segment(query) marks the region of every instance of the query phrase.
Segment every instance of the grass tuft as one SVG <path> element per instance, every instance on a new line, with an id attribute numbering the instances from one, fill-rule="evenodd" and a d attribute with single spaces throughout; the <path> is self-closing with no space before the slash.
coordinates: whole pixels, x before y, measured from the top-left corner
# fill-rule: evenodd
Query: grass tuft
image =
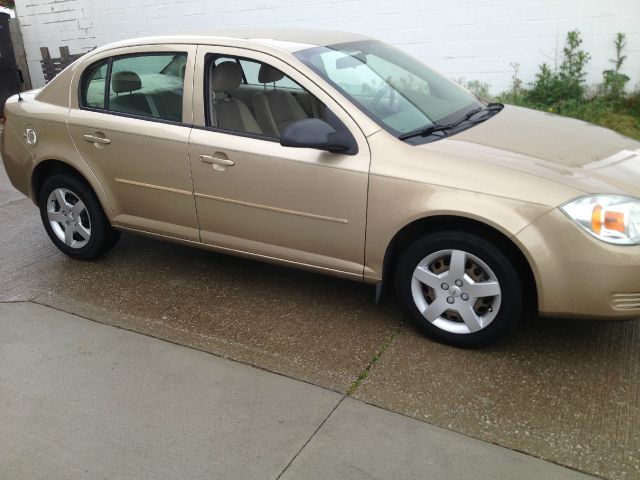
<path id="1" fill-rule="evenodd" d="M 396 327 L 380 346 L 369 363 L 365 368 L 358 376 L 356 380 L 350 386 L 346 393 L 347 396 L 351 396 L 368 376 L 369 373 L 372 368 L 380 359 L 385 352 L 391 345 L 397 336 L 399 335 L 402 324 L 401 324 Z"/>

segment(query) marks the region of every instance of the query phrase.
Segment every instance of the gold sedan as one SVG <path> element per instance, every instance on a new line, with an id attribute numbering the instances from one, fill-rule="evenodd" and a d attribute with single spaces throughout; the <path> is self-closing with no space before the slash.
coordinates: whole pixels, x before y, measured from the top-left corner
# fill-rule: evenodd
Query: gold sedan
<path id="1" fill-rule="evenodd" d="M 517 322 L 528 299 L 545 315 L 616 319 L 640 317 L 640 143 L 615 133 L 580 121 L 482 100 L 404 53 L 376 40 L 346 33 L 259 30 L 225 31 L 212 35 L 143 38 L 110 44 L 86 54 L 43 88 L 8 99 L 1 154 L 11 183 L 38 205 L 44 226 L 55 246 L 74 259 L 92 259 L 114 247 L 121 231 L 135 232 L 173 241 L 377 284 L 379 296 L 392 285 L 408 314 L 432 339 L 460 346 L 483 346 L 504 337 Z"/>

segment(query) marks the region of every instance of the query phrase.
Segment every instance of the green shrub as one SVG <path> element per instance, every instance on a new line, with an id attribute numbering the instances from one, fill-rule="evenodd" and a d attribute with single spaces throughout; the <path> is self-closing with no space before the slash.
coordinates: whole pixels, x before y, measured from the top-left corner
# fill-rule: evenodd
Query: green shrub
<path id="1" fill-rule="evenodd" d="M 510 88 L 495 98 L 501 102 L 550 112 L 583 120 L 612 129 L 630 137 L 640 140 L 640 91 L 626 95 L 625 88 L 630 78 L 621 71 L 627 56 L 623 54 L 626 44 L 626 36 L 622 33 L 618 33 L 614 41 L 615 51 L 615 58 L 611 60 L 614 68 L 603 71 L 603 80 L 601 85 L 588 88 L 585 84 L 587 66 L 591 56 L 581 48 L 582 42 L 579 31 L 568 32 L 561 62 L 557 68 L 552 68 L 547 64 L 540 65 L 539 71 L 529 89 L 523 87 L 519 75 L 519 64 L 512 64 L 514 71 Z M 488 84 L 486 90 L 488 94 Z"/>
<path id="2" fill-rule="evenodd" d="M 582 40 L 579 31 L 575 30 L 567 34 L 566 44 L 563 50 L 563 57 L 558 69 L 552 70 L 546 63 L 542 64 L 531 89 L 526 94 L 527 99 L 530 103 L 543 105 L 554 104 L 563 100 L 580 99 L 584 97 L 585 90 L 586 66 L 590 59 L 590 55 L 581 49 Z"/>
<path id="3" fill-rule="evenodd" d="M 621 68 L 627 57 L 622 54 L 623 51 L 626 46 L 626 35 L 619 32 L 614 42 L 616 50 L 616 57 L 610 61 L 616 66 L 612 69 L 603 71 L 604 82 L 602 87 L 604 94 L 616 99 L 622 97 L 625 91 L 625 87 L 630 78 L 626 75 L 621 73 Z"/>
<path id="4" fill-rule="evenodd" d="M 640 119 L 640 90 L 628 96 L 622 100 L 623 104 L 623 109 L 627 111 L 638 119 Z"/>

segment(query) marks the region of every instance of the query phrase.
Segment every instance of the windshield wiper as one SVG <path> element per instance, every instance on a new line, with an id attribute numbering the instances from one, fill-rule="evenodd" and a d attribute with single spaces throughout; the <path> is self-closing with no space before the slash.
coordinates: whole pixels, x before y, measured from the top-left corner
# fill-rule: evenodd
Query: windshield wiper
<path id="1" fill-rule="evenodd" d="M 501 110 L 505 105 L 498 103 L 490 103 L 485 107 L 479 107 L 472 110 L 467 113 L 461 118 L 455 122 L 448 124 L 439 124 L 435 123 L 425 128 L 420 129 L 403 134 L 398 137 L 401 140 L 405 140 L 412 137 L 421 136 L 425 137 L 437 132 L 452 130 L 459 126 L 463 123 L 472 119 L 472 118 L 480 113 L 487 112 L 496 112 Z M 480 117 L 484 121 L 484 117 Z M 479 118 L 476 122 L 480 121 Z"/>
<path id="2" fill-rule="evenodd" d="M 418 136 L 428 136 L 436 132 L 445 131 L 455 127 L 453 124 L 442 124 L 444 125 L 434 123 L 428 127 L 413 131 L 403 134 L 398 137 L 401 140 L 406 140 L 406 139 Z"/>

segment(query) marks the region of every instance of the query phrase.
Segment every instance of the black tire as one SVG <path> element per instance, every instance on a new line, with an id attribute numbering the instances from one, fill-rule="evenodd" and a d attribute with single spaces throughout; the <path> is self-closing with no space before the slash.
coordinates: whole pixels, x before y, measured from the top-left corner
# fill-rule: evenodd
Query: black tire
<path id="1" fill-rule="evenodd" d="M 38 196 L 38 200 L 41 217 L 45 230 L 56 247 L 71 258 L 83 260 L 88 260 L 100 257 L 114 247 L 119 240 L 120 232 L 112 228 L 93 190 L 82 179 L 68 174 L 56 174 L 46 179 L 41 188 Z M 59 187 L 70 191 L 84 203 L 91 227 L 91 234 L 87 244 L 79 248 L 74 248 L 66 244 L 57 237 L 53 230 L 48 217 L 47 202 L 50 194 Z"/>
<path id="2" fill-rule="evenodd" d="M 479 348 L 495 343 L 508 335 L 521 318 L 523 298 L 522 282 L 513 262 L 500 248 L 478 235 L 459 231 L 445 231 L 424 236 L 410 245 L 400 258 L 395 273 L 395 285 L 397 295 L 406 313 L 425 335 L 436 341 L 458 347 L 469 348 Z M 412 293 L 412 282 L 414 270 L 423 259 L 442 250 L 460 250 L 475 256 L 490 268 L 500 287 L 500 304 L 496 315 L 489 324 L 477 331 L 469 333 L 454 333 L 438 327 L 424 317 L 417 306 Z M 448 296 L 448 291 L 437 292 Z M 470 264 L 465 262 L 465 268 Z"/>

